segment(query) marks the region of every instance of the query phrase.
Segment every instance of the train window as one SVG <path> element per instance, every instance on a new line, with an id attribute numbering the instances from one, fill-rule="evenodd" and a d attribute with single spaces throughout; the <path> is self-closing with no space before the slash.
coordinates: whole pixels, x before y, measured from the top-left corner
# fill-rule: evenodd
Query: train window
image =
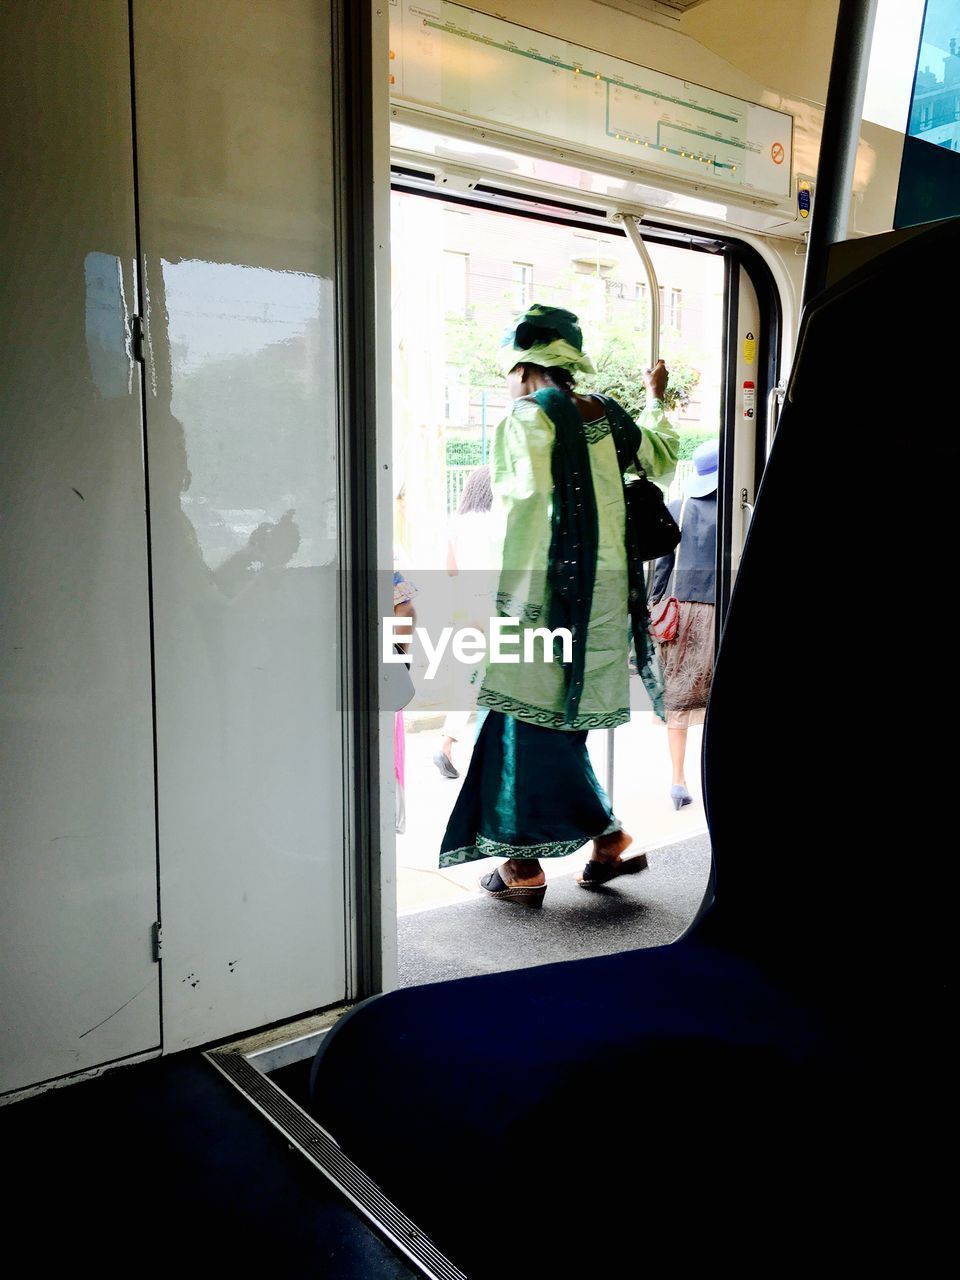
<path id="1" fill-rule="evenodd" d="M 468 311 L 469 255 L 455 250 L 444 250 L 443 265 L 443 305 L 446 315 L 464 317 Z"/>
<path id="2" fill-rule="evenodd" d="M 669 326 L 679 335 L 682 324 L 682 310 L 683 294 L 681 289 L 671 289 L 670 309 L 669 314 Z"/>
<path id="3" fill-rule="evenodd" d="M 513 267 L 513 278 L 515 287 L 513 298 L 514 305 L 517 310 L 527 307 L 533 300 L 533 265 L 529 263 L 514 262 Z"/>
<path id="4" fill-rule="evenodd" d="M 957 155 L 960 131 L 960 5 L 954 0 L 927 0 L 920 40 L 909 110 L 894 223 L 896 227 L 910 226 L 960 214 L 960 159 Z"/>

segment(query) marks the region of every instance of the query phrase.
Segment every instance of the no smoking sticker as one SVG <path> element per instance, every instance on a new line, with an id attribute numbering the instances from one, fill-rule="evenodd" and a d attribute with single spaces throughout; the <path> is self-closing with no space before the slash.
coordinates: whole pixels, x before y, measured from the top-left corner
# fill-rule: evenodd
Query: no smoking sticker
<path id="1" fill-rule="evenodd" d="M 783 144 L 779 142 L 774 142 L 771 147 L 771 157 L 774 163 L 778 165 L 783 163 L 785 156 L 785 150 Z"/>

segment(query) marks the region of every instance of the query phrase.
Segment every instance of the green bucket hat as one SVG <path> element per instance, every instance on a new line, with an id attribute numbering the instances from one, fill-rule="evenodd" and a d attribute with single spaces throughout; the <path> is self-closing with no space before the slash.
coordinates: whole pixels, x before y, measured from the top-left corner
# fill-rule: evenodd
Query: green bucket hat
<path id="1" fill-rule="evenodd" d="M 561 367 L 572 373 L 577 371 L 595 373 L 593 362 L 583 352 L 583 339 L 577 316 L 565 309 L 532 304 L 504 334 L 498 353 L 498 363 L 504 374 L 508 373 L 519 363 L 531 363 L 546 367 Z"/>

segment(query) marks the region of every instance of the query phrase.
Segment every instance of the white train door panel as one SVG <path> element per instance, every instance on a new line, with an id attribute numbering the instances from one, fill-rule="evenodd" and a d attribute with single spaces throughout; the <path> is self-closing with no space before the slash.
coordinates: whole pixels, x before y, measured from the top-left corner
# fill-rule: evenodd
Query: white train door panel
<path id="1" fill-rule="evenodd" d="M 140 384 L 129 341 L 136 257 L 127 3 L 122 0 L 0 5 L 0 94 L 9 152 L 3 159 L 0 200 L 7 243 L 0 286 L 0 434 L 0 895 L 2 1060 L 0 1091 L 12 1090 L 159 1048 L 159 967 L 153 959 L 152 932 L 157 913 L 148 577 Z"/>
<path id="2" fill-rule="evenodd" d="M 194 0 L 134 1 L 133 10 L 140 225 L 146 313 L 146 407 L 154 584 L 164 1040 L 168 1052 L 341 1000 L 346 988 L 341 713 L 339 692 L 337 422 L 331 5 L 317 0 L 287 0 L 279 7 L 234 0 L 198 5 Z"/>

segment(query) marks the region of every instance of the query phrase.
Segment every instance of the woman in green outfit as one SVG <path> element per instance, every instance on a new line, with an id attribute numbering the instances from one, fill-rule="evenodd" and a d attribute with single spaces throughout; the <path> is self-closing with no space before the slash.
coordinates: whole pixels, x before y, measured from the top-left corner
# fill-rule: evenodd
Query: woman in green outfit
<path id="1" fill-rule="evenodd" d="M 668 482 L 676 466 L 678 437 L 662 412 L 667 373 L 662 361 L 645 375 L 647 403 L 638 425 L 614 399 L 573 391 L 573 374 L 593 371 L 576 317 L 566 310 L 533 305 L 504 337 L 499 356 L 514 400 L 510 413 L 495 433 L 490 473 L 502 545 L 496 613 L 519 621 L 519 641 L 501 661 L 488 660 L 477 702 L 487 710 L 464 784 L 446 830 L 440 854 L 440 868 L 496 855 L 508 860 L 480 881 L 490 895 L 529 906 L 542 906 L 546 882 L 539 859 L 568 855 L 592 840 L 591 856 L 578 882 L 586 889 L 647 866 L 645 856 L 621 857 L 631 842 L 594 775 L 585 743 L 588 729 L 617 726 L 629 720 L 628 649 L 631 628 L 638 666 L 657 713 L 662 716 L 662 680 L 655 651 L 647 635 L 643 574 L 626 520 L 623 479 L 638 460 L 646 475 Z M 524 660 L 526 632 L 566 628 L 573 640 L 566 653 L 558 640 L 547 655 L 539 638 L 533 646 L 534 660 Z"/>

